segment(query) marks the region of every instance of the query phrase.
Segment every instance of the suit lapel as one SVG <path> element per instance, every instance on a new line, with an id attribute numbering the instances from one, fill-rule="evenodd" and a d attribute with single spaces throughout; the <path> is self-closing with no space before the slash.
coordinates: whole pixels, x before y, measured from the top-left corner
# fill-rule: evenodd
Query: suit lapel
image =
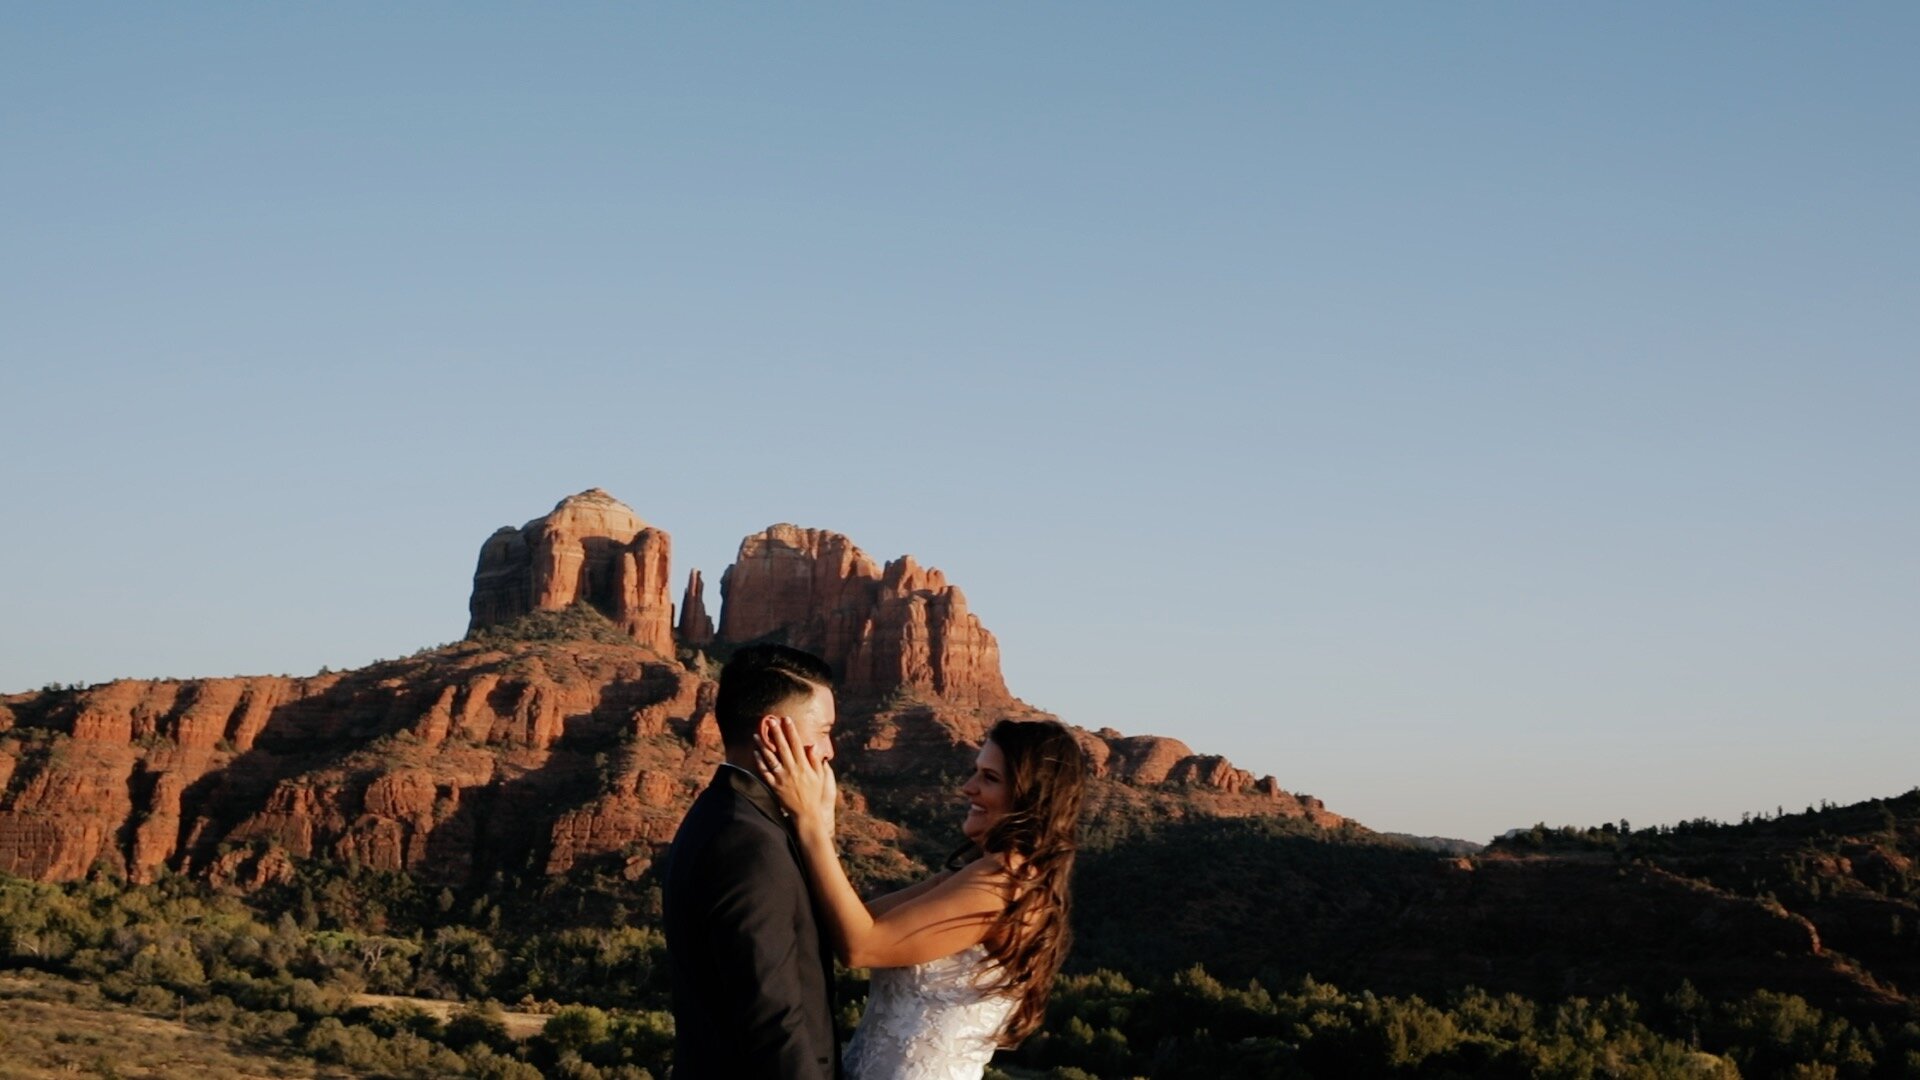
<path id="1" fill-rule="evenodd" d="M 769 819 L 786 831 L 790 832 L 787 818 L 772 791 L 756 777 L 737 767 L 725 764 L 719 766 L 713 782 L 716 786 L 725 783 L 738 795 Z"/>

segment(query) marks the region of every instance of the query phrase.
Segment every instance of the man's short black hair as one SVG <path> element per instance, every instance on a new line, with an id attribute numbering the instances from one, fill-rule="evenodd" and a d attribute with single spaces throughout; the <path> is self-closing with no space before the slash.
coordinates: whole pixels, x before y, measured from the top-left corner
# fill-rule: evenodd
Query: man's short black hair
<path id="1" fill-rule="evenodd" d="M 723 741 L 730 746 L 751 742 L 762 716 L 777 715 L 794 699 L 810 696 L 815 686 L 831 688 L 832 670 L 823 660 L 807 652 L 782 645 L 766 643 L 741 648 L 727 660 L 721 672 L 715 710 Z"/>

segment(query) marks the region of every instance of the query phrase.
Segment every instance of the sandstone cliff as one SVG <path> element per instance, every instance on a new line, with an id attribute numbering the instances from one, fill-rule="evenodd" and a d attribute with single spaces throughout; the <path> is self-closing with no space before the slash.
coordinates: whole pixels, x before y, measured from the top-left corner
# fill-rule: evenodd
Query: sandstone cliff
<path id="1" fill-rule="evenodd" d="M 469 632 L 504 623 L 534 611 L 559 611 L 580 603 L 589 604 L 609 617 L 640 644 L 667 658 L 673 655 L 672 606 L 669 593 L 670 539 L 664 531 L 648 527 L 631 509 L 597 487 L 562 500 L 551 512 L 518 528 L 501 527 L 481 547 L 470 604 Z"/>
<path id="2" fill-rule="evenodd" d="M 163 869 L 205 871 L 238 846 L 265 845 L 299 857 L 322 856 L 455 881 L 535 852 L 564 866 L 582 844 L 576 832 L 558 838 L 553 823 L 601 798 L 653 800 L 659 813 L 674 818 L 697 777 L 690 734 L 709 698 L 704 681 L 639 649 L 596 644 L 542 649 L 470 645 L 352 672 L 314 677 L 111 683 L 95 688 L 1 698 L 0 774 L 14 774 L 0 799 L 0 870 L 40 879 L 71 880 L 99 863 L 145 881 Z M 628 839 L 652 837 L 672 824 L 635 819 Z M 643 778 L 648 769 L 686 777 L 669 792 Z"/>
<path id="3" fill-rule="evenodd" d="M 673 659 L 667 535 L 597 488 L 562 500 L 549 515 L 495 533 L 482 548 L 470 603 L 471 629 L 491 632 L 403 660 L 320 677 L 134 681 L 0 697 L 0 872 L 67 881 L 104 866 L 146 881 L 164 870 L 203 873 L 250 887 L 287 875 L 295 858 L 325 857 L 457 883 L 500 869 L 564 872 L 586 861 L 612 861 L 625 874 L 642 875 L 722 756 L 704 660 L 691 669 Z M 881 872 L 940 854 L 953 839 L 961 802 L 955 793 L 984 734 L 999 718 L 1045 716 L 1007 692 L 994 639 L 943 575 L 907 557 L 879 566 L 843 535 L 781 524 L 747 538 L 723 581 L 719 633 L 707 617 L 699 573 L 690 575 L 682 607 L 681 643 L 718 648 L 769 638 L 817 651 L 843 674 L 837 745 L 853 808 L 842 822 L 852 850 Z M 1090 814 L 1117 820 L 1242 817 L 1297 818 L 1330 829 L 1345 823 L 1321 805 L 1170 739 L 1079 731 L 1095 772 Z M 565 615 L 518 639 L 515 621 L 538 611 Z"/>
<path id="4" fill-rule="evenodd" d="M 323 857 L 458 884 L 504 869 L 562 873 L 586 862 L 607 862 L 631 876 L 645 872 L 722 756 L 710 681 L 639 646 L 588 642 L 468 642 L 355 671 L 313 677 L 135 681 L 0 697 L 0 871 L 43 880 L 74 880 L 101 866 L 145 882 L 165 871 L 201 873 L 249 887 L 287 875 L 295 858 Z M 1003 715 L 1042 715 L 1019 706 L 987 711 L 937 701 L 844 710 L 835 736 L 852 806 L 841 822 L 849 845 L 870 864 L 908 874 L 908 858 L 935 859 L 953 841 L 963 802 L 955 792 L 987 727 Z M 1079 734 L 1096 767 L 1089 818 L 1293 817 L 1331 828 L 1343 823 L 1315 800 L 1298 798 L 1167 740 L 1127 738 L 1106 730 Z"/>
<path id="5" fill-rule="evenodd" d="M 780 523 L 743 540 L 736 560 L 721 579 L 722 608 L 718 639 L 732 645 L 770 638 L 817 653 L 837 670 L 842 693 L 858 699 L 876 699 L 902 689 L 956 704 L 993 707 L 1015 704 L 1002 678 L 997 641 L 967 608 L 965 598 L 938 570 L 920 567 L 909 555 L 880 567 L 844 535 Z"/>

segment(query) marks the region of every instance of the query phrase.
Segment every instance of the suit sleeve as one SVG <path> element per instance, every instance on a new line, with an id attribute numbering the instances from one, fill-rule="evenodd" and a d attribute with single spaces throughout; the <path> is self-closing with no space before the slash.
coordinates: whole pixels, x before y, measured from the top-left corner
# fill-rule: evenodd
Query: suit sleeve
<path id="1" fill-rule="evenodd" d="M 834 1047 L 817 1045 L 818 1025 L 808 1023 L 826 1005 L 820 994 L 820 973 L 803 970 L 796 927 L 801 924 L 803 906 L 809 903 L 805 883 L 782 835 L 755 834 L 708 851 L 708 888 L 704 891 L 712 906 L 706 922 L 708 955 L 715 959 L 719 985 L 738 991 L 731 1003 L 744 1041 L 739 1051 L 751 1077 L 783 1078 L 814 1077 L 832 1080 Z"/>

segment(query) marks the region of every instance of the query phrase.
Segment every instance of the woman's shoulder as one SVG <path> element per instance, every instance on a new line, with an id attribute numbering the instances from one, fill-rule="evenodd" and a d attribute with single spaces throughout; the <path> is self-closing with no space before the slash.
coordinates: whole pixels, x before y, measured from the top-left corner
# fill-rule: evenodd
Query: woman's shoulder
<path id="1" fill-rule="evenodd" d="M 1010 897 L 1014 889 L 1014 877 L 1002 855 L 987 853 L 955 869 L 949 883 L 955 887 L 986 889 L 1004 897 Z"/>

